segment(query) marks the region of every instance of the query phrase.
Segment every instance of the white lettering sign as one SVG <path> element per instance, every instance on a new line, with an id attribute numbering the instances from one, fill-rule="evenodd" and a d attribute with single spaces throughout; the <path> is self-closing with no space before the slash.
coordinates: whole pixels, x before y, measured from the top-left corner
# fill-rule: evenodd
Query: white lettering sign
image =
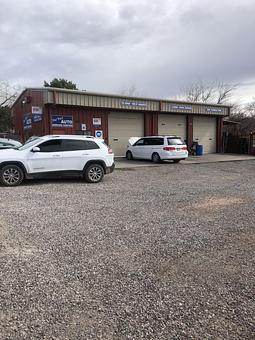
<path id="1" fill-rule="evenodd" d="M 32 114 L 42 114 L 42 107 L 34 106 L 32 106 Z"/>
<path id="2" fill-rule="evenodd" d="M 93 118 L 93 126 L 101 126 L 101 118 Z"/>

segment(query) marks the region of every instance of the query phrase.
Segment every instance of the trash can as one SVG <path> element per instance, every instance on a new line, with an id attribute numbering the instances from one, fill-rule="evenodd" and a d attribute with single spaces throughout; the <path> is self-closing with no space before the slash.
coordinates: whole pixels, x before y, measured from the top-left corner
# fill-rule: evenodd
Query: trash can
<path id="1" fill-rule="evenodd" d="M 198 156 L 202 156 L 203 154 L 203 145 L 197 144 L 196 147 L 196 155 Z"/>

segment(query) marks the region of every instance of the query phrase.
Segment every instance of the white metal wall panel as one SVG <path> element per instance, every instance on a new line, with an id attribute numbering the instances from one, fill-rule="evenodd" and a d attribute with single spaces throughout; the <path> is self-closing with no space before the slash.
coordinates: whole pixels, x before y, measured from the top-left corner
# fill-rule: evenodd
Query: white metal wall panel
<path id="1" fill-rule="evenodd" d="M 181 137 L 186 140 L 186 115 L 182 115 L 164 114 L 159 114 L 158 123 L 158 134 L 161 135 L 176 135 Z"/>
<path id="2" fill-rule="evenodd" d="M 203 145 L 203 152 L 206 153 L 215 153 L 216 151 L 216 117 L 200 116 L 194 116 L 193 121 L 193 140 L 198 142 Z"/>
<path id="3" fill-rule="evenodd" d="M 117 112 L 109 113 L 108 120 L 109 143 L 114 152 L 115 156 L 124 156 L 126 152 L 127 145 L 130 137 L 142 137 L 144 134 L 144 113 L 133 113 L 127 112 L 121 113 Z"/>

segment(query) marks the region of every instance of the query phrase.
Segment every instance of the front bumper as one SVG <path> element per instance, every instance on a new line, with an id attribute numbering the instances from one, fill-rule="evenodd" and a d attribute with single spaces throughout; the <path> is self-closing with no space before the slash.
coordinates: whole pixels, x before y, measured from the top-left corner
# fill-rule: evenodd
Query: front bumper
<path id="1" fill-rule="evenodd" d="M 111 167 L 106 167 L 106 174 L 112 173 L 114 171 L 115 167 L 115 163 L 113 163 Z"/>

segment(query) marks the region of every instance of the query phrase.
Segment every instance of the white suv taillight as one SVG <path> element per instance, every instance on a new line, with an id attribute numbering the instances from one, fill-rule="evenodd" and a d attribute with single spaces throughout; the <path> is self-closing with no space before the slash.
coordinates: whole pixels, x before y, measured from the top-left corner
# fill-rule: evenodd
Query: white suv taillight
<path id="1" fill-rule="evenodd" d="M 113 151 L 108 145 L 108 154 L 112 154 L 113 152 Z"/>

